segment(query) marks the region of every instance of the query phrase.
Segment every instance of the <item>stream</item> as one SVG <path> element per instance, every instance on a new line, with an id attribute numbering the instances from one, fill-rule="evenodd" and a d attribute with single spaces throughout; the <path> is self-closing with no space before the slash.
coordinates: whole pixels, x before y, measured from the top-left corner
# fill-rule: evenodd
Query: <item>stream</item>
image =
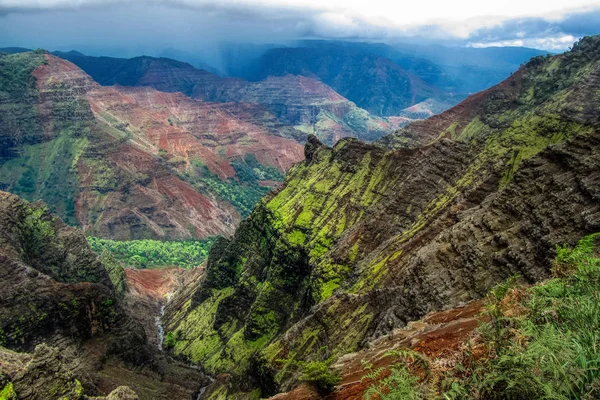
<path id="1" fill-rule="evenodd" d="M 160 311 L 159 315 L 155 316 L 155 326 L 157 327 L 158 335 L 158 343 L 157 345 L 159 350 L 162 351 L 163 349 L 164 333 L 164 329 L 162 325 L 162 317 L 164 316 L 165 310 L 165 305 L 163 304 L 160 309 Z"/>
<path id="2" fill-rule="evenodd" d="M 163 351 L 164 333 L 164 328 L 162 324 L 162 318 L 164 317 L 166 305 L 167 305 L 171 297 L 172 293 L 168 293 L 166 297 L 166 301 L 161 305 L 159 315 L 155 315 L 155 325 L 157 329 L 157 337 L 158 341 L 157 346 L 159 351 Z M 200 400 L 206 391 L 215 380 L 211 377 L 206 375 L 209 380 L 208 384 L 200 388 L 194 400 Z M 202 370 L 200 368 L 190 363 L 190 368 L 198 370 Z"/>
<path id="3" fill-rule="evenodd" d="M 200 389 L 197 395 L 195 400 L 201 400 L 203 395 L 210 386 L 214 381 L 213 377 L 207 376 L 210 382 L 206 385 L 201 388 Z"/>

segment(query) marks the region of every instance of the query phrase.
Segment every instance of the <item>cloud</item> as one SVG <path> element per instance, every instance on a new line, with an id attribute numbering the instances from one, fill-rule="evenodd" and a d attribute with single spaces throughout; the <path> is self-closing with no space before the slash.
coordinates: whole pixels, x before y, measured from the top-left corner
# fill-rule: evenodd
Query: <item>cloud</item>
<path id="1" fill-rule="evenodd" d="M 577 38 L 600 33 L 600 9 L 575 12 L 567 14 L 560 18 L 519 18 L 505 21 L 494 26 L 481 28 L 473 32 L 468 39 L 469 45 L 476 47 L 495 45 L 504 46 L 509 45 L 533 47 L 551 50 L 563 50 L 570 46 Z"/>
<path id="2" fill-rule="evenodd" d="M 552 50 L 566 49 L 573 41 L 582 36 L 600 33 L 600 2 L 588 0 L 551 0 L 539 1 L 505 0 L 501 2 L 486 2 L 469 0 L 414 2 L 391 2 L 387 0 L 274 0 L 223 0 L 219 1 L 197 0 L 0 0 L 0 45 L 67 49 L 81 45 L 129 48 L 138 52 L 143 48 L 172 47 L 191 51 L 200 48 L 207 51 L 221 41 L 278 42 L 308 38 L 390 41 L 407 40 L 479 47 L 494 45 L 528 46 Z"/>

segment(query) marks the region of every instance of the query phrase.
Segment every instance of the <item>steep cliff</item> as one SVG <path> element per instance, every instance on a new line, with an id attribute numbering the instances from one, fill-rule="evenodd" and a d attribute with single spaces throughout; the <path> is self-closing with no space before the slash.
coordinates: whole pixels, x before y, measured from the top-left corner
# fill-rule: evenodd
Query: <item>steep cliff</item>
<path id="1" fill-rule="evenodd" d="M 168 328 L 176 339 L 173 351 L 205 366 L 212 373 L 228 372 L 232 378 L 213 392 L 213 397 L 261 388 L 263 396 L 294 385 L 298 375 L 298 360 L 324 360 L 360 349 L 366 343 L 429 313 L 484 296 L 492 286 L 517 273 L 528 283 L 549 277 L 556 244 L 572 243 L 599 228 L 600 114 L 600 37 L 585 38 L 564 55 L 535 58 L 506 81 L 429 120 L 412 124 L 374 145 L 346 138 L 330 149 L 311 136 L 305 147 L 306 161 L 291 168 L 282 187 L 264 199 L 230 239 L 220 239 L 210 252 L 206 276 L 194 292 L 177 300 L 180 307 L 167 310 Z"/>

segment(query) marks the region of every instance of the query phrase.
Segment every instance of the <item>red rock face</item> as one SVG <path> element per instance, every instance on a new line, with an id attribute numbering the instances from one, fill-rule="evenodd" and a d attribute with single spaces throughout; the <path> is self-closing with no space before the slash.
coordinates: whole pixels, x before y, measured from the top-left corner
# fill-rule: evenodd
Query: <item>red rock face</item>
<path id="1" fill-rule="evenodd" d="M 386 119 L 373 116 L 361 109 L 327 85 L 318 79 L 295 75 L 277 76 L 271 76 L 259 82 L 245 82 L 233 79 L 223 79 L 221 83 L 221 90 L 215 98 L 219 101 L 230 101 L 262 104 L 269 108 L 283 122 L 293 126 L 305 132 L 314 134 L 326 143 L 332 144 L 345 137 L 355 137 L 365 140 L 372 140 L 378 138 L 394 129 L 394 124 Z M 191 97 L 206 99 L 207 92 L 203 86 L 197 85 Z"/>
<path id="2" fill-rule="evenodd" d="M 229 161 L 253 154 L 259 163 L 284 171 L 303 158 L 303 148 L 293 137 L 299 132 L 280 124 L 272 114 L 260 106 L 247 104 L 217 104 L 193 100 L 179 93 L 163 93 L 151 88 L 104 87 L 97 84 L 81 70 L 68 62 L 47 54 L 47 64 L 37 68 L 34 73 L 40 95 L 40 113 L 51 136 L 53 120 L 57 117 L 52 105 L 54 100 L 70 95 L 79 104 L 77 115 L 63 115 L 79 123 L 85 121 L 88 130 L 86 146 L 76 163 L 79 191 L 76 203 L 77 217 L 85 231 L 90 234 L 115 239 L 204 237 L 232 233 L 240 220 L 239 212 L 225 200 L 208 191 L 200 192 L 180 177 L 192 167 L 191 161 L 196 160 L 221 179 L 236 177 Z"/>
<path id="3" fill-rule="evenodd" d="M 191 99 L 179 93 L 163 93 L 147 87 L 104 87 L 97 85 L 86 94 L 96 118 L 114 125 L 126 125 L 125 131 L 131 134 L 131 140 L 139 147 L 152 154 L 158 154 L 159 150 L 165 151 L 174 157 L 181 157 L 180 169 L 189 166 L 190 158 L 200 159 L 211 171 L 223 178 L 232 177 L 235 173 L 228 160 L 250 154 L 255 155 L 261 164 L 272 166 L 284 171 L 303 158 L 303 148 L 296 140 L 281 136 L 298 134 L 293 130 L 278 123 L 274 116 L 258 105 L 209 103 Z"/>
<path id="4" fill-rule="evenodd" d="M 390 369 L 394 364 L 399 362 L 398 358 L 388 353 L 392 350 L 409 349 L 422 354 L 430 359 L 443 360 L 450 359 L 465 343 L 483 318 L 480 313 L 482 309 L 482 301 L 474 301 L 463 306 L 454 308 L 444 311 L 431 313 L 421 320 L 410 323 L 406 328 L 394 331 L 387 336 L 371 342 L 367 348 L 359 352 L 345 355 L 339 358 L 332 367 L 340 374 L 341 380 L 333 392 L 325 397 L 320 396 L 313 388 L 305 384 L 299 386 L 290 392 L 282 393 L 270 398 L 272 400 L 311 400 L 315 399 L 342 400 L 362 399 L 367 391 L 375 382 L 365 378 L 366 372 L 363 363 L 368 361 L 372 366 L 373 370 L 383 368 L 380 378 L 389 375 Z"/>
<path id="5" fill-rule="evenodd" d="M 131 59 L 114 59 L 62 54 L 90 73 L 102 85 L 117 85 L 152 87 L 163 92 L 178 92 L 199 100 L 225 103 L 229 102 L 261 104 L 285 124 L 299 129 L 303 133 L 296 138 L 303 142 L 307 133 L 315 134 L 324 142 L 332 144 L 344 137 L 356 137 L 368 141 L 378 139 L 395 128 L 395 124 L 384 118 L 377 117 L 360 108 L 312 74 L 306 77 L 300 72 L 295 75 L 268 76 L 259 81 L 251 82 L 235 78 L 224 78 L 201 69 L 195 68 L 189 64 L 165 58 L 139 57 Z M 263 119 L 264 111 L 257 109 L 252 111 L 253 117 L 260 125 Z M 348 76 L 352 86 L 361 86 L 358 76 Z"/>

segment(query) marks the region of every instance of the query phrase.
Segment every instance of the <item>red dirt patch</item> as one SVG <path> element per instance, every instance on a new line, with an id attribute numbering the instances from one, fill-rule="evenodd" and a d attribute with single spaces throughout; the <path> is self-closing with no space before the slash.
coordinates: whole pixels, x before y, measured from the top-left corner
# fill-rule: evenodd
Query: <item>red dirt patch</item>
<path id="1" fill-rule="evenodd" d="M 362 360 L 372 363 L 373 369 L 390 367 L 398 361 L 396 357 L 388 355 L 389 351 L 401 349 L 411 349 L 421 353 L 432 359 L 451 354 L 460 348 L 478 325 L 480 320 L 480 313 L 483 305 L 483 301 L 473 301 L 463 306 L 444 311 L 431 313 L 421 320 L 410 323 L 406 328 L 397 330 L 386 336 L 369 343 L 368 348 L 356 353 L 348 354 L 338 359 L 333 368 L 341 372 L 342 380 L 334 392 L 326 397 L 327 400 L 341 400 L 362 399 L 365 392 L 373 382 L 369 380 L 362 379 L 365 374 Z M 279 400 L 310 400 L 321 397 L 315 397 L 315 392 L 301 386 L 291 392 L 280 394 L 272 398 Z M 389 374 L 389 370 L 382 373 L 381 378 Z"/>
<path id="2" fill-rule="evenodd" d="M 149 296 L 158 300 L 162 300 L 166 295 L 174 290 L 177 282 L 176 277 L 183 269 L 175 267 L 160 269 L 137 269 L 129 268 L 125 269 L 129 290 L 138 294 L 144 294 Z"/>

